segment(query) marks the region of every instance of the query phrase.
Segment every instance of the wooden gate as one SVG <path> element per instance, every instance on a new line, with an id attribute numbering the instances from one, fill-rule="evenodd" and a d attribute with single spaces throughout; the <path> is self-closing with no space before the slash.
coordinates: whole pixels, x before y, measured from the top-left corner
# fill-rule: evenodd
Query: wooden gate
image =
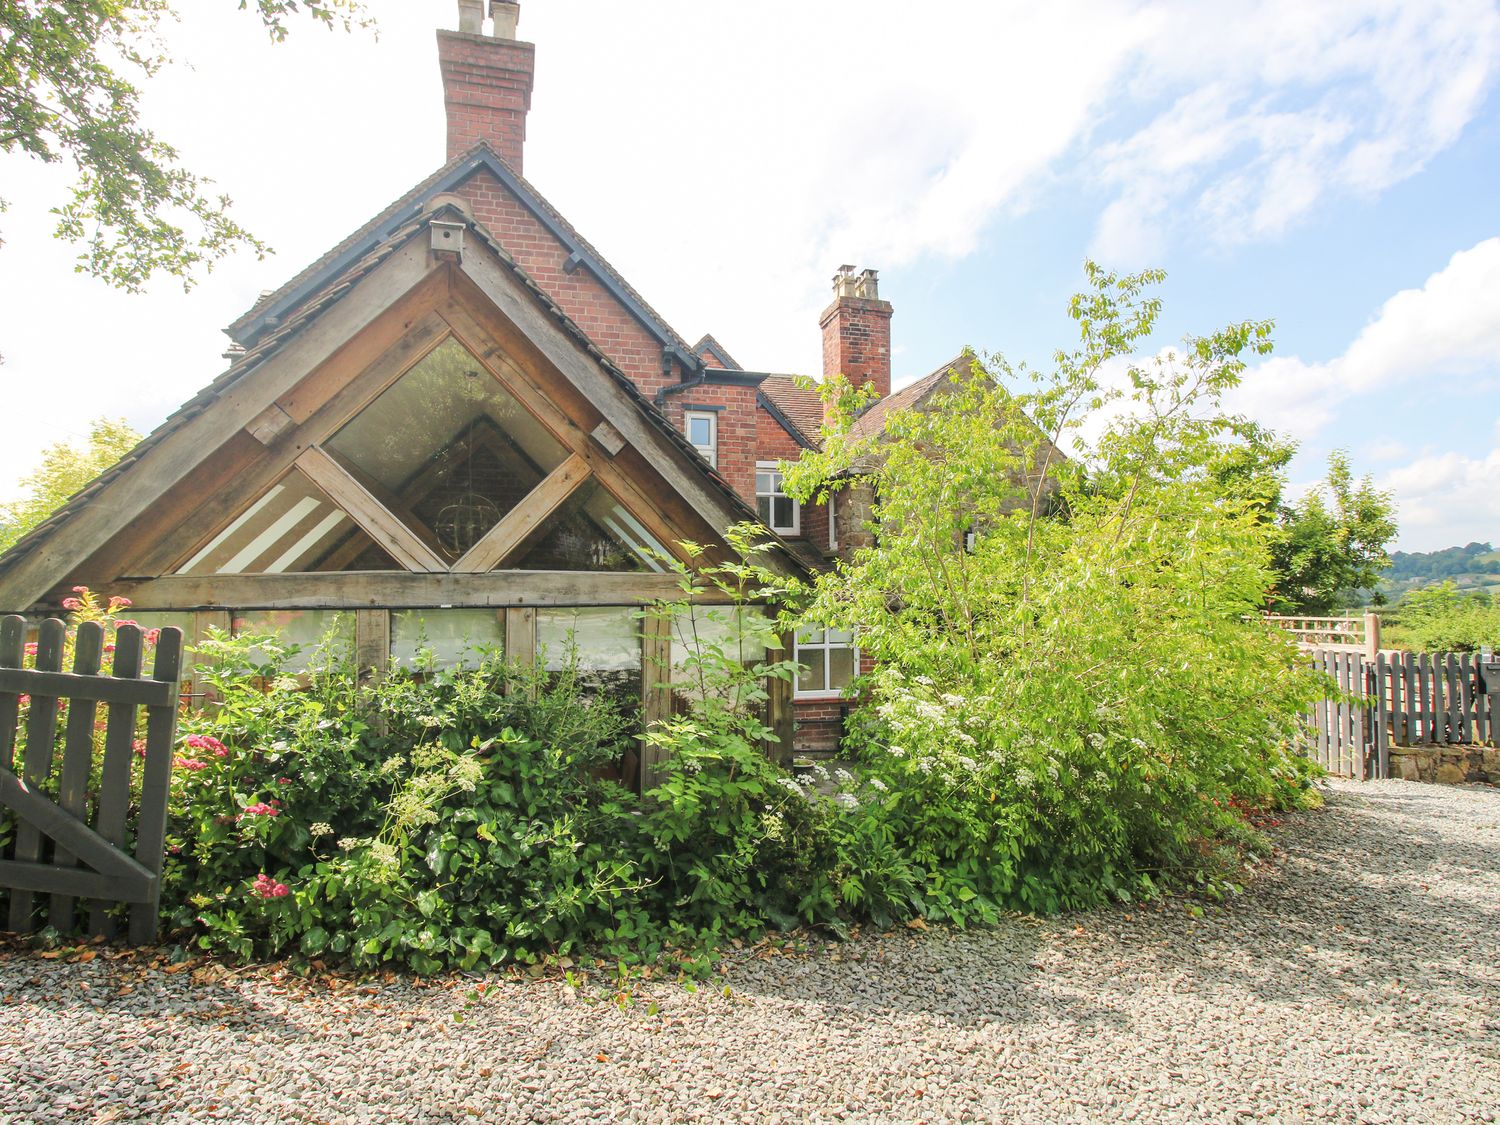
<path id="1" fill-rule="evenodd" d="M 1378 779 L 1390 777 L 1390 747 L 1426 744 L 1453 745 L 1492 743 L 1500 736 L 1494 693 L 1486 693 L 1478 659 L 1470 654 L 1427 654 L 1398 651 L 1380 653 L 1372 660 L 1349 648 L 1312 650 L 1313 665 L 1334 680 L 1334 698 L 1318 701 L 1307 716 L 1307 750 L 1330 774 L 1361 779 Z"/>
<path id="2" fill-rule="evenodd" d="M 34 895 L 50 894 L 46 922 L 62 932 L 78 928 L 77 899 L 87 900 L 87 930 L 96 935 L 113 936 L 110 903 L 130 903 L 129 940 L 139 945 L 155 939 L 168 798 L 176 731 L 182 635 L 176 628 L 160 629 L 150 678 L 143 673 L 143 632 L 135 625 L 121 625 L 116 631 L 110 671 L 103 674 L 105 630 L 97 623 L 81 623 L 73 644 L 72 672 L 63 671 L 68 635 L 63 621 L 51 619 L 40 625 L 33 668 L 26 668 L 26 622 L 11 615 L 0 621 L 0 826 L 14 829 L 8 857 L 0 831 L 0 889 L 9 889 L 8 928 L 19 933 L 35 929 L 42 921 Z M 144 739 L 137 738 L 144 708 Z"/>

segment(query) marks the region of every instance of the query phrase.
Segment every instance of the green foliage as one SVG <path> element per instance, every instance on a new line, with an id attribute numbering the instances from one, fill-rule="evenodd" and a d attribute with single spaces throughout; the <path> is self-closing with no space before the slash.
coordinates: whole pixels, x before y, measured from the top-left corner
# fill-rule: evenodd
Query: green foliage
<path id="1" fill-rule="evenodd" d="M 1472 652 L 1487 648 L 1500 650 L 1500 601 L 1487 592 L 1460 590 L 1454 582 L 1446 581 L 1440 584 L 1410 591 L 1382 619 L 1382 640 L 1386 646 L 1422 652 Z"/>
<path id="2" fill-rule="evenodd" d="M 1345 607 L 1348 594 L 1374 590 L 1391 560 L 1386 551 L 1397 533 L 1392 495 L 1375 487 L 1369 475 L 1355 483 L 1346 452 L 1336 451 L 1330 454 L 1327 478 L 1295 504 L 1281 506 L 1279 534 L 1272 545 L 1272 566 L 1278 578 L 1270 606 L 1274 613 L 1325 615 Z"/>
<path id="3" fill-rule="evenodd" d="M 0 152 L 24 154 L 49 163 L 68 161 L 78 170 L 69 201 L 55 208 L 57 237 L 83 245 L 77 268 L 124 290 L 139 291 L 156 272 L 175 276 L 189 286 L 198 267 L 207 268 L 240 245 L 263 257 L 267 247 L 229 217 L 229 197 L 210 193 L 211 182 L 181 166 L 176 150 L 141 123 L 138 82 L 154 75 L 169 62 L 157 34 L 161 19 L 175 17 L 169 0 L 0 0 Z M 328 25 L 365 25 L 361 4 L 348 0 L 255 0 L 253 7 L 274 41 L 286 38 L 288 17 L 300 12 Z"/>
<path id="4" fill-rule="evenodd" d="M 1141 363 L 1129 357 L 1153 332 L 1161 307 L 1151 290 L 1162 275 L 1117 276 L 1089 266 L 1090 288 L 1070 305 L 1082 339 L 1043 375 L 994 361 L 1010 390 L 975 363 L 930 410 L 892 415 L 882 440 L 856 438 L 850 413 L 836 402 L 823 451 L 787 468 L 787 490 L 804 497 L 841 488 L 853 467 L 873 476 L 875 547 L 863 549 L 812 589 L 805 620 L 859 631 L 862 650 L 876 659 L 858 745 L 866 775 L 862 818 L 903 848 L 925 914 L 956 921 L 987 920 L 1002 909 L 1059 910 L 1155 892 L 1165 882 L 1215 885 L 1210 842 L 1237 823 L 1236 806 L 1293 804 L 1303 798 L 1312 768 L 1293 748 L 1296 716 L 1319 688 L 1290 643 L 1255 621 L 1272 578 L 1273 524 L 1265 518 L 1265 491 L 1233 463 L 1259 431 L 1219 407 L 1251 357 L 1270 350 L 1270 324 L 1242 322 Z M 1098 375 L 1104 365 L 1127 364 L 1127 389 L 1110 392 Z"/>
<path id="5" fill-rule="evenodd" d="M 23 499 L 0 504 L 0 552 L 6 550 L 28 531 L 44 520 L 98 475 L 115 464 L 139 442 L 140 436 L 120 419 L 101 418 L 92 423 L 87 445 L 82 449 L 68 443 L 56 443 L 45 450 L 37 468 L 19 483 L 26 493 Z"/>

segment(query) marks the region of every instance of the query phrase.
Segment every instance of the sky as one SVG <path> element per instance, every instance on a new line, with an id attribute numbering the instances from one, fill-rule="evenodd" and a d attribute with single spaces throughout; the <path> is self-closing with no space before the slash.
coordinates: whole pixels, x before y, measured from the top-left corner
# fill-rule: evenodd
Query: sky
<path id="1" fill-rule="evenodd" d="M 711 331 L 748 369 L 818 373 L 819 321 L 838 264 L 875 268 L 892 304 L 895 385 L 927 374 L 966 346 L 1037 364 L 1075 339 L 1064 309 L 1090 257 L 1115 270 L 1166 269 L 1160 345 L 1248 317 L 1276 320 L 1276 355 L 1250 370 L 1233 404 L 1299 441 L 1293 488 L 1317 481 L 1336 447 L 1398 500 L 1401 549 L 1428 550 L 1500 536 L 1500 3 L 1468 0 L 1200 3 L 863 3 L 523 0 L 520 36 L 537 44 L 536 86 L 527 126 L 526 175 L 686 339 Z M 48 209 L 62 200 L 68 170 L 0 156 L 0 310 L 0 495 L 10 493 L 48 443 L 82 438 L 91 418 L 109 414 L 147 431 L 224 367 L 225 325 L 444 161 L 444 126 L 434 29 L 456 26 L 456 0 L 370 0 L 379 35 L 300 25 L 279 45 L 230 0 L 194 0 L 162 34 L 177 63 L 145 85 L 145 121 L 234 199 L 234 216 L 276 249 L 272 258 L 230 257 L 188 292 L 169 279 L 131 296 L 73 272 L 73 249 L 53 239 Z"/>

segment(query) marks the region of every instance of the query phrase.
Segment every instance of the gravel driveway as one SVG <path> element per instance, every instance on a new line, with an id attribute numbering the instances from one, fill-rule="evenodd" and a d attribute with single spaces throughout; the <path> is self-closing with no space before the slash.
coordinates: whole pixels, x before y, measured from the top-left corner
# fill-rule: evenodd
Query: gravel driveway
<path id="1" fill-rule="evenodd" d="M 216 969 L 168 973 L 103 954 L 84 964 L 14 954 L 0 959 L 0 1122 L 366 1122 L 762 1120 L 991 1121 L 1498 1121 L 1500 1109 L 1500 791 L 1388 783 L 1336 786 L 1327 811 L 1296 816 L 1273 831 L 1286 853 L 1236 904 L 1194 920 L 1182 904 L 1043 921 L 1020 919 L 989 932 L 908 931 L 790 955 L 748 951 L 726 966 L 723 985 L 688 993 L 680 984 L 639 983 L 626 1009 L 549 980 L 496 984 L 477 1002 L 465 998 L 470 984 L 301 984 L 264 969 L 227 977 Z"/>

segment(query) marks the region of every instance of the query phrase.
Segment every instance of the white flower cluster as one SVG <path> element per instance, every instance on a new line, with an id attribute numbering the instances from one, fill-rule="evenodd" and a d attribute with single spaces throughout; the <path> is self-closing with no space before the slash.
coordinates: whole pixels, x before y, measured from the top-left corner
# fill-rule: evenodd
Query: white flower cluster
<path id="1" fill-rule="evenodd" d="M 328 824 L 324 822 L 316 822 L 309 826 L 309 833 L 314 839 L 332 835 L 334 829 Z"/>

